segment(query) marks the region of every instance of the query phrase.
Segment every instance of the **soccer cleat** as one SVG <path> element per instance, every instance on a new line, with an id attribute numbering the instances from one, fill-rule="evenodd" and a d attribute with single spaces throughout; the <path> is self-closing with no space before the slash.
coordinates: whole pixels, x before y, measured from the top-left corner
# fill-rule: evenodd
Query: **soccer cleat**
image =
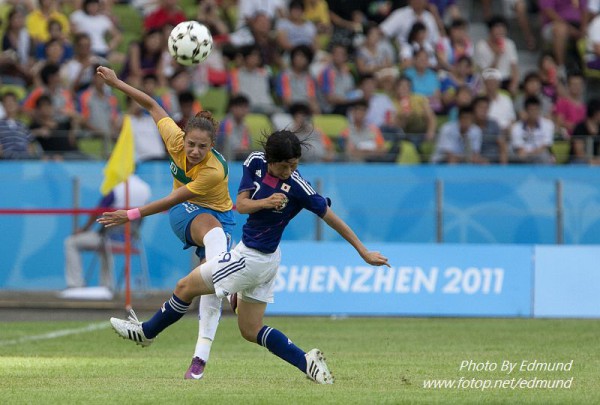
<path id="1" fill-rule="evenodd" d="M 194 379 L 198 380 L 202 378 L 205 366 L 206 366 L 206 362 L 198 357 L 194 357 L 184 377 L 186 379 Z"/>
<path id="2" fill-rule="evenodd" d="M 319 384 L 334 384 L 334 378 L 331 374 L 326 363 L 325 362 L 325 358 L 322 352 L 318 349 L 313 349 L 305 354 L 307 365 L 306 375 L 307 373 L 308 378 Z"/>
<path id="3" fill-rule="evenodd" d="M 238 306 L 237 293 L 230 294 L 227 298 L 231 306 L 233 313 L 237 315 L 238 313 Z"/>
<path id="4" fill-rule="evenodd" d="M 149 346 L 155 340 L 146 338 L 143 331 L 142 324 L 138 319 L 134 311 L 131 308 L 128 320 L 119 319 L 114 317 L 110 319 L 111 324 L 116 333 L 125 339 L 128 339 L 143 347 Z"/>

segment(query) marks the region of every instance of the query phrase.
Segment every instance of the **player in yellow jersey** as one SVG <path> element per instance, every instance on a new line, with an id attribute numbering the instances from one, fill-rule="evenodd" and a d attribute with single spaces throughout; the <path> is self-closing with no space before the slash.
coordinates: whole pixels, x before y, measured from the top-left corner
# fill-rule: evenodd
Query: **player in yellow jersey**
<path id="1" fill-rule="evenodd" d="M 99 66 L 96 73 L 110 86 L 125 93 L 150 113 L 156 123 L 171 160 L 170 167 L 173 178 L 173 191 L 166 197 L 137 208 L 104 213 L 97 221 L 106 226 L 115 226 L 141 217 L 155 214 L 169 209 L 169 216 L 172 229 L 184 245 L 184 249 L 194 246 L 201 263 L 231 249 L 231 232 L 235 224 L 232 210 L 233 204 L 228 191 L 228 166 L 221 154 L 214 149 L 217 125 L 209 111 L 202 111 L 189 120 L 184 131 L 170 118 L 165 110 L 150 96 L 118 79 L 114 71 L 106 67 Z M 185 375 L 185 379 L 199 379 L 203 377 L 204 368 L 209 357 L 211 345 L 217 329 L 221 313 L 221 301 L 215 294 L 201 298 L 199 313 L 200 317 L 199 334 L 192 362 Z"/>

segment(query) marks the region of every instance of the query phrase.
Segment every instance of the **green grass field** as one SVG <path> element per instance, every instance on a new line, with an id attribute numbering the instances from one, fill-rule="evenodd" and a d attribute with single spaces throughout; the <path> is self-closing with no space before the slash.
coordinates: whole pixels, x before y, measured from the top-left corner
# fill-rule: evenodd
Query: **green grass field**
<path id="1" fill-rule="evenodd" d="M 267 319 L 267 324 L 282 330 L 302 348 L 319 347 L 324 351 L 336 380 L 334 386 L 319 386 L 309 381 L 298 371 L 258 346 L 244 341 L 238 334 L 235 318 L 227 316 L 222 319 L 204 380 L 188 381 L 183 379 L 196 339 L 197 321 L 190 315 L 163 333 L 151 347 L 143 349 L 117 337 L 105 322 L 11 322 L 2 324 L 0 330 L 0 401 L 4 404 L 28 403 L 59 404 L 85 403 L 90 404 L 203 404 L 261 404 L 372 403 L 536 403 L 585 404 L 600 403 L 600 320 L 450 319 L 357 318 L 342 319 L 278 317 Z M 457 379 L 461 377 L 465 380 L 478 379 L 574 379 L 570 388 L 426 389 L 422 387 L 425 379 Z M 509 375 L 499 370 L 503 361 L 574 362 L 571 371 L 514 371 Z M 459 371 L 462 361 L 498 363 L 497 371 Z M 67 334 L 62 332 L 85 328 L 91 325 L 98 330 Z M 31 334 L 45 339 L 25 341 Z"/>

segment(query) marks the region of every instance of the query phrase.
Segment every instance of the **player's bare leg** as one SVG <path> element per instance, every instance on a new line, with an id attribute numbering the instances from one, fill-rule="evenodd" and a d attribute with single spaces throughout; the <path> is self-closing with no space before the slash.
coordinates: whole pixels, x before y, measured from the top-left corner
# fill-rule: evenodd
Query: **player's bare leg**
<path id="1" fill-rule="evenodd" d="M 321 351 L 317 349 L 313 349 L 307 353 L 303 351 L 292 342 L 288 337 L 278 330 L 263 324 L 263 318 L 267 303 L 255 301 L 251 303 L 249 299 L 238 298 L 238 326 L 243 337 L 247 340 L 258 344 L 265 347 L 274 354 L 289 363 L 295 366 L 312 380 L 317 383 L 322 384 L 332 384 L 334 379 L 329 370 Z"/>

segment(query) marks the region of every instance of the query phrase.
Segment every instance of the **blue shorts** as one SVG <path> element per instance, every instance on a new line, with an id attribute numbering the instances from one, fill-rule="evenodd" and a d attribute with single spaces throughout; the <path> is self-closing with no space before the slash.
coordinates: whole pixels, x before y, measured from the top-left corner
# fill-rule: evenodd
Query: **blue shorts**
<path id="1" fill-rule="evenodd" d="M 190 224 L 196 216 L 203 213 L 207 213 L 213 216 L 220 222 L 227 237 L 227 250 L 231 250 L 232 238 L 232 234 L 235 223 L 233 211 L 220 212 L 196 205 L 196 204 L 185 202 L 172 207 L 169 211 L 169 218 L 172 229 L 176 236 L 182 241 L 184 245 L 183 250 L 196 245 L 196 254 L 201 260 L 205 258 L 205 248 L 202 246 L 197 246 L 191 237 Z"/>

